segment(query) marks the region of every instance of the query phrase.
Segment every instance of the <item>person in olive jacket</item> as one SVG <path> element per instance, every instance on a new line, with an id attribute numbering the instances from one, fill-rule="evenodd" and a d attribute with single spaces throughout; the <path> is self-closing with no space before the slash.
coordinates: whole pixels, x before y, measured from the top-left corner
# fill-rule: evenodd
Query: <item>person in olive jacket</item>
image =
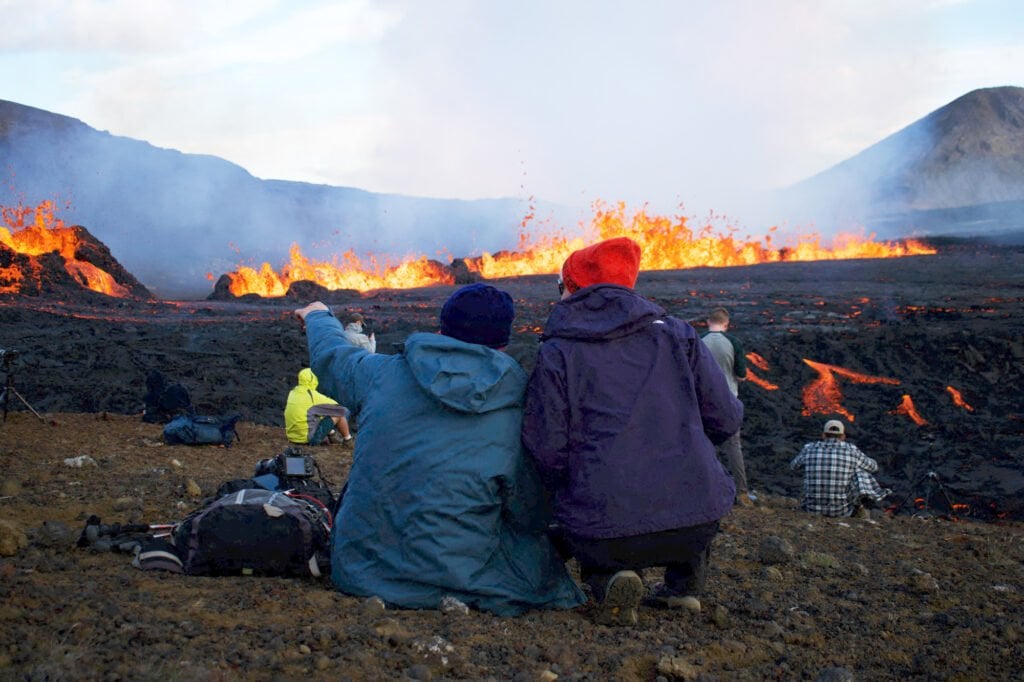
<path id="1" fill-rule="evenodd" d="M 616 237 L 573 252 L 563 264 L 559 285 L 563 295 L 550 314 L 527 389 L 522 442 L 536 463 L 551 500 L 561 542 L 579 563 L 581 575 L 598 603 L 594 619 L 608 625 L 633 625 L 645 590 L 638 569 L 665 565 L 665 582 L 652 596 L 659 605 L 697 607 L 705 579 L 711 543 L 718 531 L 719 520 L 731 511 L 735 495 L 734 483 L 717 458 L 714 449 L 742 426 L 743 405 L 731 392 L 719 367 L 693 327 L 633 291 L 641 258 L 641 249 L 632 239 Z"/>

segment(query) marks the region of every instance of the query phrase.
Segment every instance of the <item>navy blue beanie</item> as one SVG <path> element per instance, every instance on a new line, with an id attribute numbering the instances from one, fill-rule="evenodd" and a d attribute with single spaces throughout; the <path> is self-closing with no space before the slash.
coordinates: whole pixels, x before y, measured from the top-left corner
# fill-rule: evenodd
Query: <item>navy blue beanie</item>
<path id="1" fill-rule="evenodd" d="M 486 284 L 474 283 L 459 289 L 452 294 L 445 303 L 440 314 L 440 333 L 465 342 L 483 345 L 493 348 L 499 348 L 507 345 L 510 337 L 511 324 L 515 315 L 513 299 L 508 293 Z"/>

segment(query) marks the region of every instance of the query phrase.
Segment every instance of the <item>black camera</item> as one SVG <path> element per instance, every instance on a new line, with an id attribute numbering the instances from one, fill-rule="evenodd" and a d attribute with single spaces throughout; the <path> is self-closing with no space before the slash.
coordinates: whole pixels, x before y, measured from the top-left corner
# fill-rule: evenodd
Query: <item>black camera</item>
<path id="1" fill-rule="evenodd" d="M 275 474 L 279 479 L 300 478 L 312 478 L 316 472 L 316 463 L 313 457 L 297 448 L 290 448 L 272 458 L 262 460 L 257 463 L 254 476 L 259 476 L 267 474 Z"/>

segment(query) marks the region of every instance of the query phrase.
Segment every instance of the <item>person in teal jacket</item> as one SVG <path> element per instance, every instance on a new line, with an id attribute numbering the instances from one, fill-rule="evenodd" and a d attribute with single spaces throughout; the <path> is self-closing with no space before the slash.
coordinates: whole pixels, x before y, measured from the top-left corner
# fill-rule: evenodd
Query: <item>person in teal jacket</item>
<path id="1" fill-rule="evenodd" d="M 531 609 L 576 607 L 586 600 L 547 535 L 548 515 L 538 474 L 521 450 L 520 433 L 527 374 L 514 359 L 499 350 L 508 344 L 514 309 L 510 295 L 489 285 L 475 284 L 458 289 L 446 302 L 440 315 L 440 333 L 413 333 L 398 355 L 373 354 L 349 343 L 328 307 L 319 301 L 296 311 L 306 330 L 311 364 L 323 392 L 353 410 L 359 431 L 347 484 L 336 516 L 331 544 L 332 581 L 339 590 L 355 596 L 377 596 L 392 605 L 407 608 L 437 608 L 449 596 L 473 607 L 505 617 Z"/>

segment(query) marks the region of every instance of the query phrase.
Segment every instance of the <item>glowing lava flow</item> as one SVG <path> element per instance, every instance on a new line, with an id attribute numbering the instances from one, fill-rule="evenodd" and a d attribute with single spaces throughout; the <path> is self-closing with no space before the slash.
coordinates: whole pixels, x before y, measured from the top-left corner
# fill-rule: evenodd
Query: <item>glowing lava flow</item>
<path id="1" fill-rule="evenodd" d="M 820 414 L 841 414 L 851 421 L 855 421 L 855 416 L 842 406 L 842 395 L 835 375 L 841 376 L 855 383 L 900 385 L 900 381 L 896 379 L 866 375 L 842 367 L 815 362 L 805 358 L 802 361 L 818 372 L 818 378 L 806 387 L 803 392 L 803 416 L 810 416 L 815 413 Z"/>
<path id="2" fill-rule="evenodd" d="M 901 404 L 889 413 L 892 414 L 900 414 L 908 416 L 913 422 L 920 427 L 929 423 L 922 417 L 917 410 L 910 395 L 904 394 L 902 397 Z"/>
<path id="3" fill-rule="evenodd" d="M 651 216 L 643 209 L 628 217 L 623 202 L 609 208 L 598 202 L 586 237 L 569 237 L 559 233 L 532 235 L 526 231 L 531 215 L 522 222 L 517 249 L 463 259 L 468 269 L 487 279 L 523 275 L 556 273 L 571 252 L 596 241 L 621 236 L 633 237 L 643 249 L 641 268 L 645 270 L 681 269 L 706 266 L 719 267 L 776 262 L 863 258 L 883 258 L 933 254 L 936 250 L 919 242 L 891 243 L 849 235 L 837 235 L 831 247 L 822 246 L 817 235 L 802 237 L 793 246 L 775 246 L 770 234 L 760 240 L 737 237 L 733 228 L 718 232 L 709 224 L 698 230 L 691 229 L 687 217 Z M 372 256 L 365 265 L 351 250 L 332 262 L 309 261 L 294 244 L 290 252 L 290 261 L 277 273 L 267 262 L 257 268 L 243 266 L 228 275 L 231 293 L 236 296 L 252 293 L 268 296 L 282 296 L 292 282 L 307 279 L 330 289 L 343 288 L 366 290 L 377 288 L 406 288 L 453 282 L 452 274 L 443 266 L 422 256 L 408 259 L 395 266 L 378 264 Z"/>
<path id="4" fill-rule="evenodd" d="M 397 265 L 379 264 L 372 256 L 365 264 L 351 251 L 344 252 L 341 258 L 328 262 L 312 261 L 303 256 L 298 245 L 292 245 L 290 252 L 291 261 L 278 273 L 266 262 L 258 269 L 242 266 L 236 271 L 228 274 L 231 293 L 236 296 L 253 293 L 266 297 L 283 297 L 291 283 L 306 280 L 314 282 L 328 289 L 353 289 L 363 291 L 384 288 L 401 289 L 453 283 L 454 279 L 451 273 L 441 264 L 423 257 L 407 260 Z"/>
<path id="5" fill-rule="evenodd" d="M 54 202 L 44 201 L 34 208 L 20 205 L 16 207 L 0 207 L 0 214 L 4 226 L 0 226 L 0 243 L 18 253 L 33 257 L 56 251 L 63 258 L 65 270 L 84 287 L 110 296 L 127 297 L 131 293 L 107 272 L 86 261 L 77 259 L 77 250 L 80 244 L 76 229 L 67 227 L 62 220 L 56 217 Z M 9 283 L 0 287 L 0 293 L 15 293 L 21 290 L 21 284 L 26 277 L 35 276 L 31 269 L 38 264 L 31 260 L 28 273 L 15 265 L 0 268 L 0 280 Z"/>
<path id="6" fill-rule="evenodd" d="M 772 391 L 780 389 L 778 386 L 755 374 L 752 369 L 748 368 L 746 379 L 766 390 Z M 763 357 L 756 353 L 750 352 L 745 356 L 752 365 L 765 372 L 769 371 L 769 366 L 767 362 Z"/>
<path id="7" fill-rule="evenodd" d="M 969 412 L 973 412 L 974 410 L 973 406 L 965 402 L 960 391 L 951 386 L 946 386 L 946 390 L 950 395 L 955 405 Z"/>

